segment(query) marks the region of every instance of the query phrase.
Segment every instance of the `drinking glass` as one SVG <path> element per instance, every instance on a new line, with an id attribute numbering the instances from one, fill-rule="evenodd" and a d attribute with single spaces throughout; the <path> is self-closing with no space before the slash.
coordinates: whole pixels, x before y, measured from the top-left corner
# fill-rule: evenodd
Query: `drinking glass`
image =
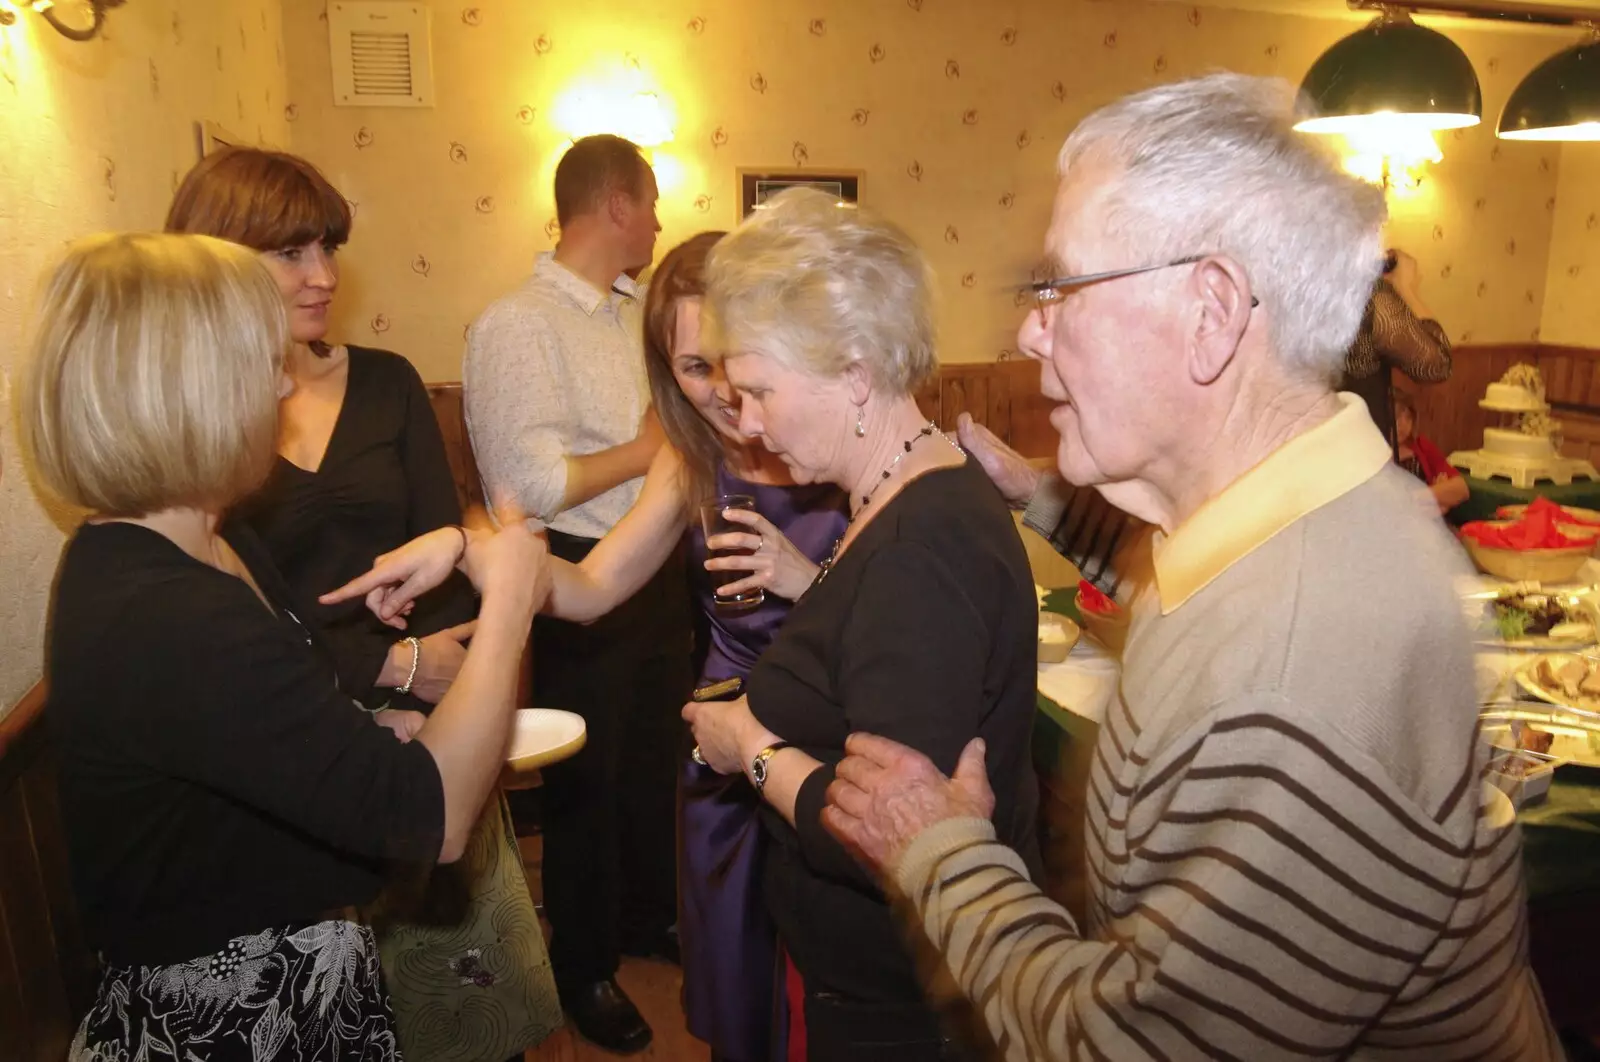
<path id="1" fill-rule="evenodd" d="M 723 515 L 727 509 L 755 510 L 755 499 L 748 495 L 721 495 L 700 506 L 702 528 L 708 542 L 714 536 L 730 532 L 749 533 L 752 529 L 729 520 Z M 739 612 L 758 606 L 764 602 L 764 589 L 756 587 L 735 595 L 726 596 L 714 593 L 715 607 L 722 612 Z M 745 578 L 752 574 L 747 570 L 709 570 L 712 590 Z M 748 555 L 751 550 L 723 550 L 711 551 L 708 546 L 708 556 Z"/>

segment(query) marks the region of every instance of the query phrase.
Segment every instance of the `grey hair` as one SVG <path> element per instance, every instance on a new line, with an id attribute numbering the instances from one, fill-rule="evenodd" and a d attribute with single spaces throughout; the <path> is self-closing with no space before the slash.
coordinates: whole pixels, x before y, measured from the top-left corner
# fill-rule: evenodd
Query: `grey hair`
<path id="1" fill-rule="evenodd" d="M 712 248 L 706 265 L 706 293 L 702 306 L 702 344 L 727 353 L 756 352 L 814 376 L 833 377 L 860 362 L 876 385 L 896 394 L 910 394 L 933 376 L 937 363 L 933 273 L 921 251 L 905 232 L 870 210 L 841 205 L 836 198 L 811 188 L 790 188 L 773 197 Z"/>
<path id="2" fill-rule="evenodd" d="M 1343 171 L 1324 139 L 1293 130 L 1299 105 L 1293 88 L 1279 79 L 1220 73 L 1163 85 L 1130 95 L 1091 114 L 1069 136 L 1057 160 L 1062 177 L 1083 161 L 1105 160 L 1119 169 L 1106 204 L 1105 235 L 1147 255 L 1151 263 L 1197 254 L 1225 254 L 1246 269 L 1254 293 L 1269 312 L 1271 344 L 1289 369 L 1330 381 L 1341 369 L 1380 270 L 1380 230 L 1387 212 L 1381 190 Z"/>

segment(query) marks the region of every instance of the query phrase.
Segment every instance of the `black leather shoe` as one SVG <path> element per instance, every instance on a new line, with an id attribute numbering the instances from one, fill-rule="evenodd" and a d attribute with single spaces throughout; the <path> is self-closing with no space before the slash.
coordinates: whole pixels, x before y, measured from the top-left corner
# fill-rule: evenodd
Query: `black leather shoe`
<path id="1" fill-rule="evenodd" d="M 620 1054 L 634 1054 L 648 1047 L 652 1040 L 652 1031 L 630 999 L 612 977 L 597 982 L 560 989 L 560 997 L 578 1032 L 588 1041 L 603 1049 Z"/>

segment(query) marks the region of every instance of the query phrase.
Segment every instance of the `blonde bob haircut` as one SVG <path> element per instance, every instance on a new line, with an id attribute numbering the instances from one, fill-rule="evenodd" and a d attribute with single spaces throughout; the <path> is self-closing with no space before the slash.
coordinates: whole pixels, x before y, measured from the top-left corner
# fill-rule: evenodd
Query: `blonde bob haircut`
<path id="1" fill-rule="evenodd" d="M 179 506 L 219 512 L 263 483 L 274 458 L 279 384 L 288 335 L 282 296 L 253 251 L 218 239 L 191 235 L 99 235 L 76 241 L 46 282 L 38 325 L 18 405 L 22 447 L 42 484 L 70 503 L 109 517 L 140 516 Z"/>
<path id="2" fill-rule="evenodd" d="M 810 188 L 791 188 L 776 195 L 710 250 L 701 323 L 711 347 L 731 355 L 756 352 L 816 377 L 835 377 L 859 362 L 876 385 L 895 395 L 909 395 L 932 377 L 937 365 L 933 272 L 919 249 L 901 229 L 869 210 L 841 205 L 834 197 Z"/>

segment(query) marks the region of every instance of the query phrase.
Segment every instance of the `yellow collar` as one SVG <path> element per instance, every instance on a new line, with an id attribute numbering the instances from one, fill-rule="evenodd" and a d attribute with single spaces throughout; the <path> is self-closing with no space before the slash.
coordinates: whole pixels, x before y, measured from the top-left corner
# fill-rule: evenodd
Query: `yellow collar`
<path id="1" fill-rule="evenodd" d="M 1216 495 L 1168 535 L 1154 536 L 1154 572 L 1163 615 L 1171 614 L 1227 570 L 1290 525 L 1369 480 L 1388 464 L 1393 454 L 1358 396 L 1340 393 L 1341 409 L 1333 417 L 1287 442 Z"/>

